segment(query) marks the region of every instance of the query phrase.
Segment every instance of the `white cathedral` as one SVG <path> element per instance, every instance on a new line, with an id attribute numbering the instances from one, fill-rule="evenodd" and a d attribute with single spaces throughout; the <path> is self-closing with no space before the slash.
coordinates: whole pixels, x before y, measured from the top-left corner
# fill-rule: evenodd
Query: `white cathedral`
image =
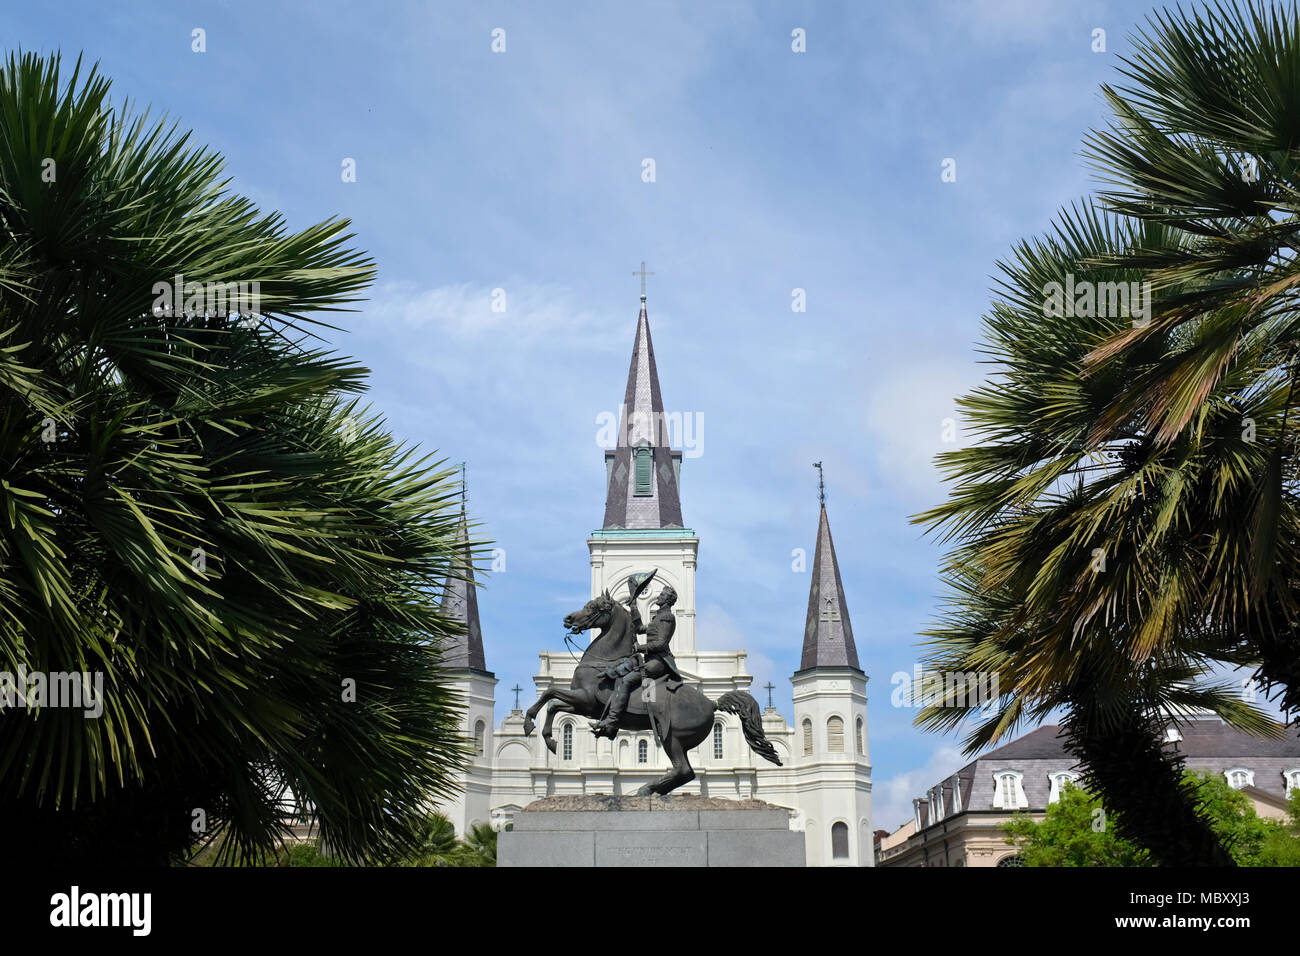
<path id="1" fill-rule="evenodd" d="M 771 765 L 749 750 L 736 716 L 719 713 L 710 739 L 690 754 L 697 777 L 677 792 L 735 799 L 756 798 L 794 810 L 791 826 L 805 832 L 808 865 L 873 866 L 866 677 L 860 666 L 824 503 L 820 511 L 799 670 L 792 675 L 794 727 L 771 705 L 762 714 L 763 732 L 774 745 L 783 766 Z M 697 650 L 695 574 L 701 539 L 683 522 L 679 489 L 682 453 L 670 447 L 643 292 L 616 448 L 605 452 L 607 491 L 603 526 L 588 535 L 591 597 L 606 591 L 623 600 L 631 574 L 657 570 L 653 585 L 641 598 L 642 618 L 650 620 L 649 604 L 661 586 L 670 585 L 678 595 L 671 648 L 682 673 L 714 701 L 727 691 L 749 691 L 746 651 Z M 539 797 L 575 794 L 630 794 L 668 769 L 666 756 L 651 732 L 620 732 L 615 741 L 594 737 L 587 720 L 565 713 L 556 722 L 557 753 L 551 754 L 538 731 L 523 735 L 524 711 L 512 709 L 497 726 L 494 715 L 496 679 L 487 666 L 471 569 L 470 580 L 448 577 L 442 607 L 464 625 L 463 637 L 445 656 L 466 708 L 465 730 L 477 753 L 464 778 L 462 794 L 442 807 L 462 835 L 471 825 L 489 823 L 498 830 L 510 826 L 514 814 Z M 539 693 L 557 683 L 568 687 L 576 660 L 567 650 L 541 651 L 535 682 Z M 460 529 L 467 562 L 469 557 L 464 521 Z"/>

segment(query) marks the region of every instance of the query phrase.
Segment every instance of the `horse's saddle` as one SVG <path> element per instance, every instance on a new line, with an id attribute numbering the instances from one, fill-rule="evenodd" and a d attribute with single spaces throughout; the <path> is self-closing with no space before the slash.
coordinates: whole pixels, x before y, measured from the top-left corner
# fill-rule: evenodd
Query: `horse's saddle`
<path id="1" fill-rule="evenodd" d="M 641 685 L 634 689 L 629 700 L 627 709 L 630 714 L 647 715 L 649 702 L 658 699 L 663 699 L 662 694 L 676 692 L 684 683 L 680 680 L 667 675 L 652 681 L 643 681 Z M 656 717 L 661 712 L 656 709 Z M 655 686 L 651 689 L 651 682 Z"/>

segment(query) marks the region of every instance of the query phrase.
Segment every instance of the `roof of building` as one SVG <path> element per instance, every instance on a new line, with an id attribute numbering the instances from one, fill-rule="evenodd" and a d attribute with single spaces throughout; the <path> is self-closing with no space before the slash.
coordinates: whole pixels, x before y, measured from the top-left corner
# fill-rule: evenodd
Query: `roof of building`
<path id="1" fill-rule="evenodd" d="M 824 502 L 820 511 L 800 670 L 828 666 L 845 666 L 860 669 L 851 623 Z"/>
<path id="2" fill-rule="evenodd" d="M 993 788 L 993 773 L 1007 770 L 1026 772 L 1028 761 L 1049 762 L 1036 764 L 1038 770 L 1024 779 L 1023 787 L 1031 809 L 1047 806 L 1050 790 L 1049 772 L 1079 770 L 1075 758 L 1066 752 L 1060 726 L 1048 723 L 1015 740 L 980 755 L 951 776 L 930 787 L 918 800 L 922 819 L 929 819 L 929 806 L 938 789 L 944 819 L 964 810 L 989 809 Z M 1219 773 L 1238 767 L 1255 770 L 1256 787 L 1278 799 L 1286 797 L 1282 773 L 1300 768 L 1300 725 L 1292 724 L 1289 733 L 1279 741 L 1252 736 L 1215 718 L 1180 720 L 1177 724 L 1181 737 L 1176 743 L 1188 769 Z M 960 807 L 953 800 L 952 777 L 956 777 L 960 787 Z"/>
<path id="3" fill-rule="evenodd" d="M 444 583 L 441 604 L 443 614 L 459 625 L 455 634 L 445 647 L 443 655 L 443 665 L 450 668 L 470 668 L 486 671 L 486 667 L 473 567 L 473 556 L 468 534 L 467 515 L 462 511 L 456 537 L 456 568 L 449 574 Z"/>
<path id="4" fill-rule="evenodd" d="M 616 448 L 606 456 L 612 457 L 603 525 L 603 529 L 655 529 L 684 527 L 677 480 L 657 372 L 644 295 L 639 314 L 623 404 L 620 411 L 620 424 Z M 650 458 L 649 484 L 638 493 L 634 450 L 645 447 Z"/>
<path id="5" fill-rule="evenodd" d="M 995 758 L 1001 760 L 1024 759 L 1051 759 L 1067 756 L 1064 748 L 1059 725 L 1051 724 L 1042 726 L 1019 738 L 982 755 L 977 759 L 986 760 Z"/>

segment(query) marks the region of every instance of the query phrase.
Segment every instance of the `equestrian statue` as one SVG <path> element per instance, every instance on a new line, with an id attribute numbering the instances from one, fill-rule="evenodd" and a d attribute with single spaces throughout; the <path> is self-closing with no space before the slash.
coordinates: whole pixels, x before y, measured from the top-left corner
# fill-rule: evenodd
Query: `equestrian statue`
<path id="1" fill-rule="evenodd" d="M 652 603 L 656 610 L 649 625 L 642 624 L 637 602 L 657 573 L 632 575 L 625 607 L 606 591 L 563 619 L 565 627 L 572 636 L 589 629 L 600 629 L 581 656 L 568 688 L 551 687 L 525 713 L 524 735 L 532 734 L 535 718 L 543 706 L 550 704 L 541 734 L 550 751 L 557 752 L 552 730 L 557 713 L 572 713 L 593 719 L 592 733 L 614 739 L 620 729 L 653 731 L 673 766 L 665 776 L 642 787 L 637 795 L 667 794 L 696 777 L 687 755 L 710 735 L 717 711 L 738 715 L 744 737 L 753 751 L 774 764 L 781 765 L 774 748 L 763 733 L 759 705 L 749 693 L 729 690 L 714 703 L 682 676 L 668 646 L 675 630 L 673 607 L 678 595 L 666 585 Z M 646 635 L 643 645 L 636 642 L 640 634 Z"/>

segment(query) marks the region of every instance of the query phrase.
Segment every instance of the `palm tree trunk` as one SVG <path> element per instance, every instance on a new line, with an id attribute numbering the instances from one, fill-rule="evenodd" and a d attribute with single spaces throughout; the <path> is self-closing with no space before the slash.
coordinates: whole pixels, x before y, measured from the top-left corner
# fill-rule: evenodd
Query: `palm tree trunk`
<path id="1" fill-rule="evenodd" d="M 1109 708 L 1104 714 L 1093 702 L 1077 706 L 1065 722 L 1066 750 L 1081 761 L 1085 786 L 1100 797 L 1111 816 L 1104 825 L 1115 826 L 1124 838 L 1147 849 L 1153 862 L 1162 866 L 1209 866 L 1228 867 L 1237 865 L 1209 824 L 1197 811 L 1194 793 L 1183 781 L 1183 756 L 1162 742 L 1161 724 L 1136 708 L 1117 713 Z"/>

